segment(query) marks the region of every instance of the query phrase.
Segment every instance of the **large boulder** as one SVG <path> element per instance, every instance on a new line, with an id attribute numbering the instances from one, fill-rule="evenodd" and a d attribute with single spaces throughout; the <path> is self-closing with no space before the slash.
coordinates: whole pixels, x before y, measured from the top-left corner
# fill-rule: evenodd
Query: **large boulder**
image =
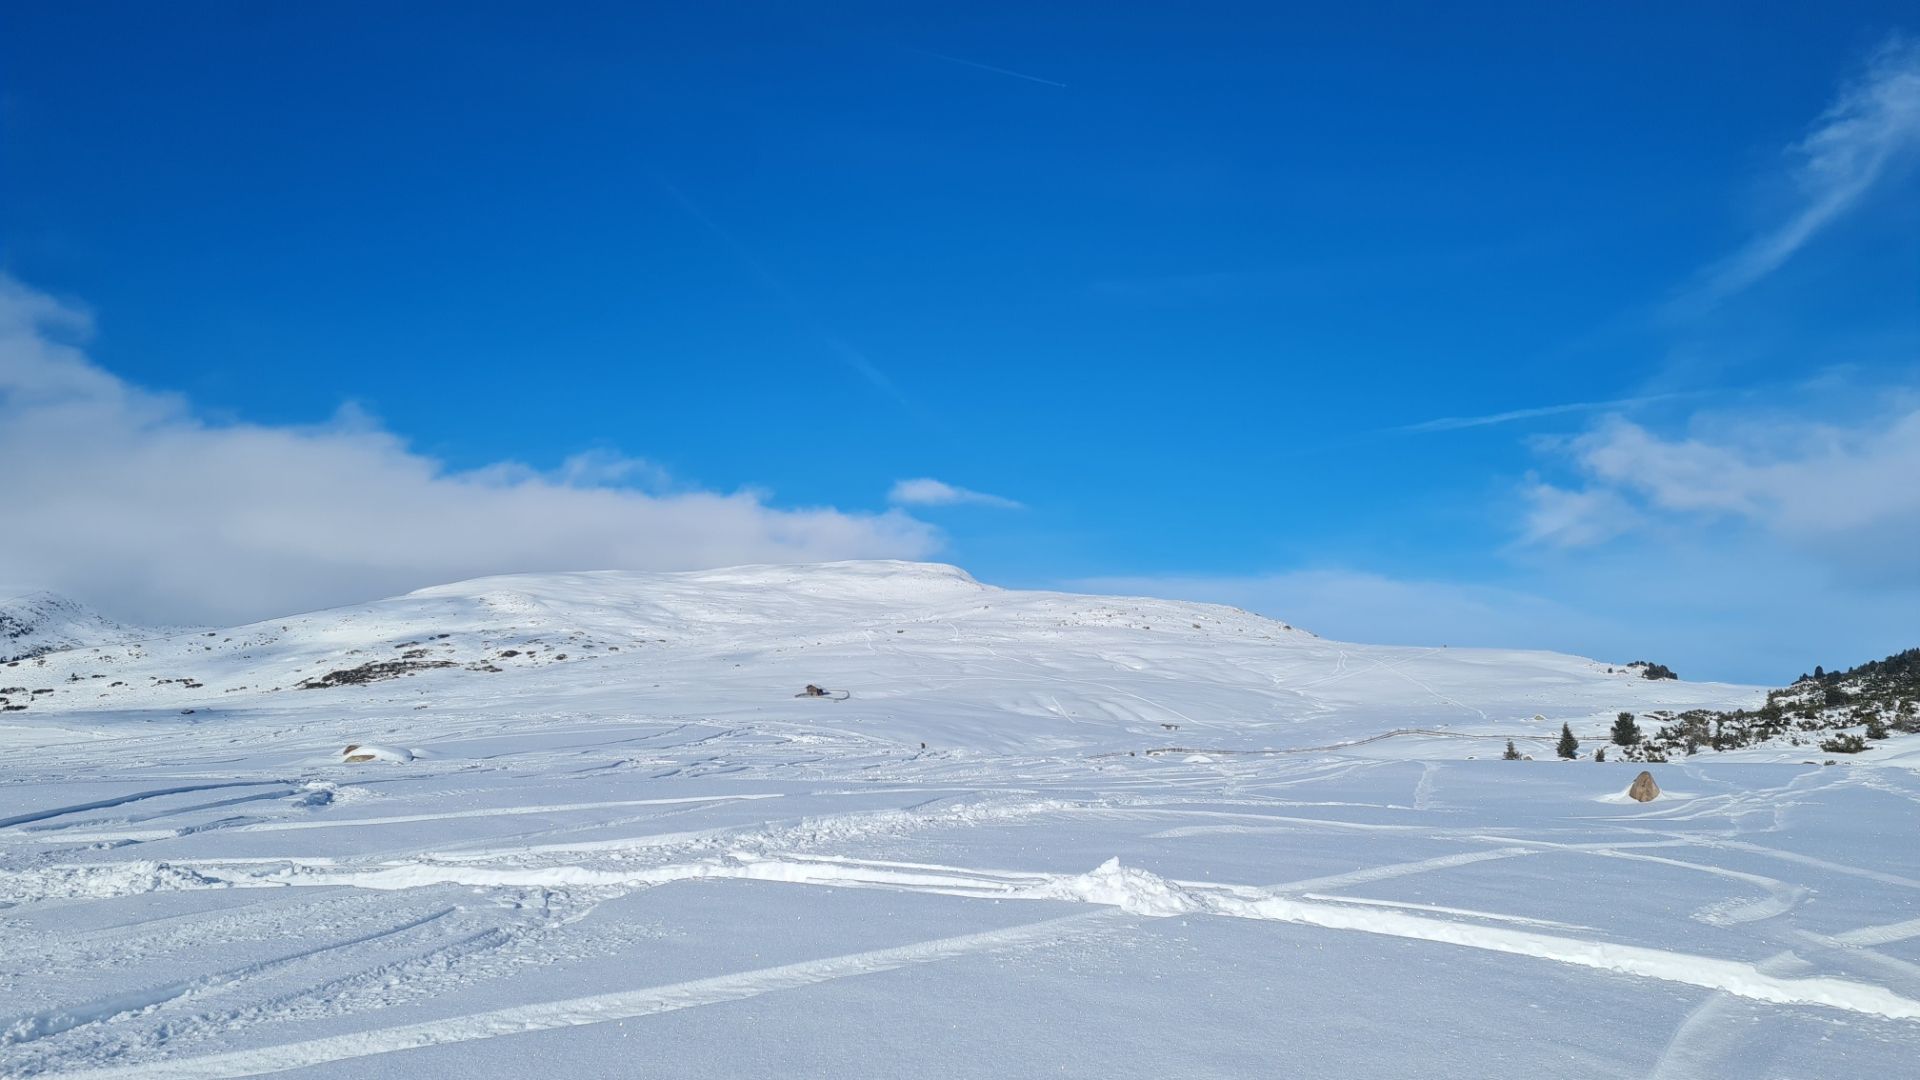
<path id="1" fill-rule="evenodd" d="M 1629 797 L 1638 802 L 1647 802 L 1652 801 L 1660 795 L 1660 789 L 1649 771 L 1641 771 L 1632 783 L 1627 793 Z"/>

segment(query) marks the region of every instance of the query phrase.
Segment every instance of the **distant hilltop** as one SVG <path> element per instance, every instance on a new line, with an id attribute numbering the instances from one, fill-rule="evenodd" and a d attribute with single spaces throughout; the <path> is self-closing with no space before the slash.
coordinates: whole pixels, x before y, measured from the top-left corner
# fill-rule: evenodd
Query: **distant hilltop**
<path id="1" fill-rule="evenodd" d="M 27 659 L 62 650 L 128 642 L 169 632 L 137 627 L 110 620 L 79 602 L 47 592 L 36 592 L 8 599 L 0 599 L 0 663 Z"/>
<path id="2" fill-rule="evenodd" d="M 1567 721 L 1591 738 L 1620 711 L 1756 708 L 1761 689 L 1643 676 L 1644 669 L 1544 651 L 1347 644 L 1229 606 L 1162 599 L 1009 589 L 982 584 L 957 567 L 919 562 L 862 561 L 671 572 L 610 571 L 500 575 L 428 588 L 382 600 L 225 628 L 154 633 L 117 625 L 50 596 L 18 607 L 16 658 L 0 669 L 0 707 L 14 723 L 99 710 L 213 722 L 253 709 L 402 711 L 511 709 L 533 718 L 564 708 L 599 715 L 675 715 L 789 732 L 818 731 L 909 746 L 1080 753 L 1147 751 L 1297 752 L 1414 731 L 1406 751 L 1464 757 L 1496 750 L 1506 738 L 1547 739 Z"/>

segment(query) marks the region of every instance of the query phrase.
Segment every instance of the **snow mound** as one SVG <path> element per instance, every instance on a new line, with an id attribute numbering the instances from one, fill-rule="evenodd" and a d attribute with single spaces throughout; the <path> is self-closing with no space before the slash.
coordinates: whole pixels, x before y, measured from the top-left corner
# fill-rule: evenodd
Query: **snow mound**
<path id="1" fill-rule="evenodd" d="M 1108 860 L 1091 872 L 1053 881 L 1038 887 L 1035 895 L 1043 898 L 1068 900 L 1119 907 L 1129 913 L 1157 917 L 1167 917 L 1198 912 L 1206 909 L 1201 900 L 1183 888 L 1141 868 L 1122 866 L 1117 857 Z"/>
<path id="2" fill-rule="evenodd" d="M 202 875 L 190 869 L 162 862 L 143 860 L 111 865 L 75 866 L 48 866 L 0 874 L 0 901 L 17 902 L 51 899 L 101 899 L 167 891 L 226 887 L 225 883 Z"/>
<path id="3" fill-rule="evenodd" d="M 343 763 L 362 763 L 376 761 L 403 763 L 414 761 L 417 755 L 414 751 L 404 748 L 380 744 L 363 743 L 365 744 L 349 744 L 342 752 Z"/>

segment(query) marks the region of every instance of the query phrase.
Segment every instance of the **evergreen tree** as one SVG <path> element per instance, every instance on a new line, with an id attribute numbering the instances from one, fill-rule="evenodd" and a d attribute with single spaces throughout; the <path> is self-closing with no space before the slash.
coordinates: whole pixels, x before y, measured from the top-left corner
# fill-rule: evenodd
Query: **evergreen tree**
<path id="1" fill-rule="evenodd" d="M 1596 749 L 1594 760 L 1599 763 L 1604 763 L 1606 760 L 1606 749 L 1604 746 Z"/>
<path id="2" fill-rule="evenodd" d="M 1569 724 L 1563 723 L 1563 729 L 1556 748 L 1559 756 L 1565 759 L 1572 759 L 1577 757 L 1579 743 L 1571 731 Z"/>
<path id="3" fill-rule="evenodd" d="M 1611 730 L 1611 742 L 1621 746 L 1634 746 L 1642 740 L 1642 733 L 1632 712 L 1620 712 Z"/>
<path id="4" fill-rule="evenodd" d="M 1503 760 L 1519 760 L 1521 755 L 1510 738 L 1506 744 L 1505 750 L 1502 756 Z"/>
<path id="5" fill-rule="evenodd" d="M 1841 732 L 1819 744 L 1823 751 L 1831 753 L 1859 753 L 1867 749 L 1867 741 L 1860 736 L 1851 733 Z"/>

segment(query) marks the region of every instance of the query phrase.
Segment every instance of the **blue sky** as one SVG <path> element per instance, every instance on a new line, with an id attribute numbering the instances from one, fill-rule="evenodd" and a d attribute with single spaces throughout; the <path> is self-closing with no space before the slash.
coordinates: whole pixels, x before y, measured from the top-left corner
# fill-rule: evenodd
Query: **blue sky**
<path id="1" fill-rule="evenodd" d="M 41 479 L 0 490 L 40 531 L 0 554 L 0 587 L 57 587 L 134 617 L 200 620 L 276 615 L 275 605 L 340 602 L 477 572 L 895 554 L 953 560 L 993 583 L 1130 589 L 1239 603 L 1341 638 L 1551 647 L 1622 660 L 1651 655 L 1693 675 L 1772 681 L 1920 643 L 1920 335 L 1920 50 L 1901 4 L 1605 6 L 1582 12 L 1382 5 L 1284 12 L 1265 5 L 1108 6 L 666 5 L 27 5 L 0 14 L 0 268 L 10 279 L 15 369 L 0 416 Z M 51 369 L 97 374 L 83 403 L 45 391 Z M 468 538 L 491 513 L 510 517 L 491 546 Z M 310 493 L 290 517 L 268 491 Z"/>

